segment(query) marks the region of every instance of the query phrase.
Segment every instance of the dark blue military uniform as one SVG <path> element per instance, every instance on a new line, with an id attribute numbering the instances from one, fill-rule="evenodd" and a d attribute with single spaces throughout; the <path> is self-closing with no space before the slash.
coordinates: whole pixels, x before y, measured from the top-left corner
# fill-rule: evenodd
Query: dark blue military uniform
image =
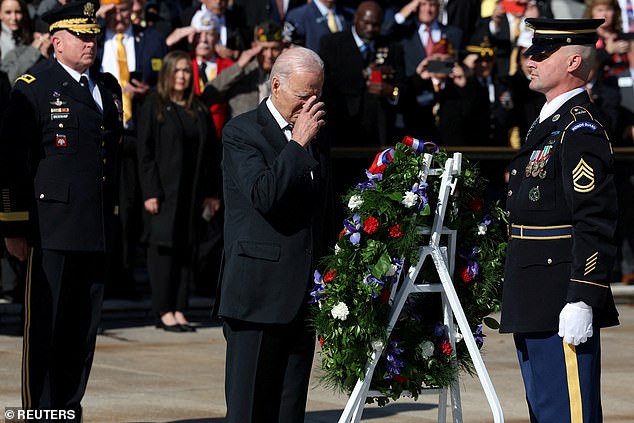
<path id="1" fill-rule="evenodd" d="M 116 212 L 118 157 L 122 128 L 121 88 L 110 74 L 91 73 L 90 78 L 101 96 L 101 107 L 96 103 L 92 94 L 55 60 L 40 62 L 27 74 L 17 79 L 0 131 L 0 235 L 9 238 L 26 238 L 32 248 L 28 263 L 22 384 L 23 406 L 30 409 L 62 409 L 75 411 L 75 421 L 81 420 L 81 400 L 85 391 L 91 366 L 100 315 L 107 253 L 112 242 L 112 226 Z M 94 5 L 84 2 L 70 4 L 81 13 L 94 17 Z"/>
<path id="2" fill-rule="evenodd" d="M 618 324 L 618 317 L 609 284 L 616 250 L 613 238 L 617 220 L 616 194 L 612 170 L 612 150 L 605 129 L 596 118 L 597 110 L 584 90 L 579 92 L 543 122 L 533 124 L 525 144 L 511 162 L 507 206 L 510 224 L 502 306 L 501 331 L 514 333 L 533 422 L 600 421 L 600 386 L 598 382 L 600 365 L 599 328 Z M 566 303 L 581 301 L 593 307 L 595 335 L 577 347 L 564 343 L 558 335 L 559 315 Z M 583 400 L 574 404 L 575 391 Z M 573 363 L 576 370 L 571 372 L 568 364 Z M 575 420 L 571 416 L 583 416 L 583 420 Z M 541 406 L 533 409 L 535 402 Z M 549 358 L 535 360 L 539 356 Z"/>

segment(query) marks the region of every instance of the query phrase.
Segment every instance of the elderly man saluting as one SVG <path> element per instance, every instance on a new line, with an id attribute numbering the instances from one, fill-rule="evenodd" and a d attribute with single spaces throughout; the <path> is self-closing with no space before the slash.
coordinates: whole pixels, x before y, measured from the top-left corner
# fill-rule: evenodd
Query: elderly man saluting
<path id="1" fill-rule="evenodd" d="M 617 325 L 618 318 L 609 283 L 616 249 L 614 239 L 617 217 L 615 187 L 613 181 L 611 145 L 598 112 L 584 89 L 595 57 L 596 29 L 604 20 L 570 20 L 526 19 L 527 23 L 535 30 L 532 46 L 527 50 L 530 88 L 545 95 L 547 101 L 528 133 L 524 145 L 511 161 L 507 204 L 510 224 L 500 332 L 513 332 L 527 397 L 531 422 L 577 422 L 594 423 L 602 421 L 600 390 L 600 328 Z"/>

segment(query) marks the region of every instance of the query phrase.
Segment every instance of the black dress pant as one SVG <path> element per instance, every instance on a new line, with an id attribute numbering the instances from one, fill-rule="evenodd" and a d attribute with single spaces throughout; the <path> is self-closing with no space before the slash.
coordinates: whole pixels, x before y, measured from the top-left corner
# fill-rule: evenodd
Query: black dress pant
<path id="1" fill-rule="evenodd" d="M 53 409 L 74 410 L 78 422 L 81 415 L 81 401 L 85 392 L 93 359 L 104 289 L 106 254 L 91 252 L 69 252 L 34 248 L 29 258 L 25 300 L 25 327 L 23 345 L 22 380 L 22 401 L 24 409 Z"/>
<path id="2" fill-rule="evenodd" d="M 189 249 L 172 248 L 153 245 L 147 246 L 147 264 L 148 274 L 152 292 L 152 305 L 155 316 L 159 317 L 166 312 L 181 311 L 187 310 L 189 284 L 191 273 L 191 254 L 188 253 Z"/>
<path id="3" fill-rule="evenodd" d="M 309 381 L 315 346 L 315 333 L 307 321 L 308 306 L 303 306 L 297 317 L 289 324 L 262 324 L 230 319 L 224 319 L 223 331 L 227 344 L 226 360 L 225 391 L 227 407 L 226 423 L 302 423 L 304 419 Z"/>

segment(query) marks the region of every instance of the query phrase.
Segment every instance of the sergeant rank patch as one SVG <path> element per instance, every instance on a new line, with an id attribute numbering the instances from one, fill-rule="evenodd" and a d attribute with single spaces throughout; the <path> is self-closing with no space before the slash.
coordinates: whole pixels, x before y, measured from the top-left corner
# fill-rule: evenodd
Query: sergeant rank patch
<path id="1" fill-rule="evenodd" d="M 595 183 L 594 172 L 593 168 L 589 165 L 581 158 L 579 162 L 572 171 L 574 190 L 580 193 L 587 193 L 592 191 L 595 187 Z"/>

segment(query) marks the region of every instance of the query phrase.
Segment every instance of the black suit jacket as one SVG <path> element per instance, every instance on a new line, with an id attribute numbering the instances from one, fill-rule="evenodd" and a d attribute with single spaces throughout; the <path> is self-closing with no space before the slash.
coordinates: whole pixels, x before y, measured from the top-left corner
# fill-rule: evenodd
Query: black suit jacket
<path id="1" fill-rule="evenodd" d="M 137 140 L 136 144 L 139 170 L 139 179 L 143 200 L 150 198 L 160 198 L 160 212 L 154 216 L 144 211 L 145 225 L 144 239 L 151 244 L 161 246 L 174 247 L 183 240 L 192 242 L 196 235 L 195 229 L 202 226 L 201 209 L 203 198 L 210 197 L 221 198 L 220 153 L 220 146 L 209 110 L 197 99 L 194 104 L 198 141 L 192 144 L 189 156 L 185 151 L 184 128 L 173 104 L 167 104 L 163 111 L 164 119 L 159 122 L 158 117 L 161 106 L 157 93 L 152 93 L 141 106 L 138 117 Z M 183 170 L 186 165 L 192 178 L 185 178 Z M 191 158 L 194 162 L 186 162 L 185 158 Z M 189 233 L 176 233 L 180 231 L 186 231 Z"/>
<path id="2" fill-rule="evenodd" d="M 257 109 L 233 118 L 223 129 L 223 179 L 225 210 L 225 252 L 218 310 L 219 316 L 259 323 L 288 323 L 295 317 L 302 303 L 306 301 L 315 266 L 325 246 L 320 239 L 330 231 L 324 228 L 330 196 L 328 162 L 328 146 L 320 135 L 313 140 L 308 151 L 295 142 L 288 142 L 266 105 L 263 101 Z"/>
<path id="3" fill-rule="evenodd" d="M 304 40 L 304 46 L 316 52 L 319 50 L 320 39 L 325 35 L 331 33 L 328 27 L 327 20 L 321 13 L 318 8 L 314 3 L 309 3 L 290 10 L 287 14 L 286 21 L 290 22 L 295 28 L 293 37 L 299 39 Z M 335 4 L 335 13 L 343 26 L 342 31 L 346 31 L 350 29 L 355 11 Z"/>
<path id="4" fill-rule="evenodd" d="M 382 98 L 367 93 L 367 81 L 363 74 L 366 64 L 362 55 L 353 37 L 352 30 L 322 36 L 319 53 L 325 64 L 325 78 L 323 99 L 326 105 L 329 130 L 333 137 L 333 146 L 377 146 L 391 144 L 396 140 L 388 140 L 393 124 L 396 104 Z M 388 83 L 402 87 L 404 78 L 402 49 L 398 43 L 387 44 L 384 39 L 377 39 L 374 44 L 374 49 L 386 48 L 388 52 L 384 65 L 391 65 L 395 71 L 395 77 Z"/>
<path id="5" fill-rule="evenodd" d="M 617 222 L 616 193 L 613 181 L 612 152 L 607 135 L 601 123 L 595 119 L 597 109 L 584 91 L 569 100 L 552 115 L 541 123 L 534 125 L 525 143 L 509 165 L 510 175 L 507 203 L 510 223 L 517 225 L 552 227 L 567 225 L 572 226 L 572 236 L 539 240 L 514 238 L 509 241 L 505 267 L 501 322 L 501 331 L 518 333 L 552 331 L 558 331 L 559 313 L 567 302 L 583 301 L 594 308 L 594 325 L 602 327 L 618 324 L 617 313 L 609 284 L 611 271 L 616 251 L 614 235 Z"/>
<path id="6" fill-rule="evenodd" d="M 91 95 L 62 68 L 55 59 L 38 63 L 28 75 L 24 75 L 17 80 L 11 95 L 10 103 L 3 120 L 0 141 L 0 186 L 3 201 L 0 206 L 0 233 L 6 237 L 27 237 L 32 245 L 48 249 L 78 251 L 108 251 L 111 245 L 116 205 L 118 170 L 118 152 L 120 147 L 122 110 L 120 86 L 110 74 L 91 73 L 91 77 L 99 88 L 103 105 L 102 113 Z"/>
<path id="7" fill-rule="evenodd" d="M 282 23 L 284 18 L 280 16 L 275 0 L 234 0 L 232 10 L 240 15 L 243 19 L 246 28 L 252 31 L 255 26 L 267 20 L 271 20 L 278 23 Z M 306 0 L 290 0 L 286 13 L 291 10 L 299 6 L 306 4 Z"/>

